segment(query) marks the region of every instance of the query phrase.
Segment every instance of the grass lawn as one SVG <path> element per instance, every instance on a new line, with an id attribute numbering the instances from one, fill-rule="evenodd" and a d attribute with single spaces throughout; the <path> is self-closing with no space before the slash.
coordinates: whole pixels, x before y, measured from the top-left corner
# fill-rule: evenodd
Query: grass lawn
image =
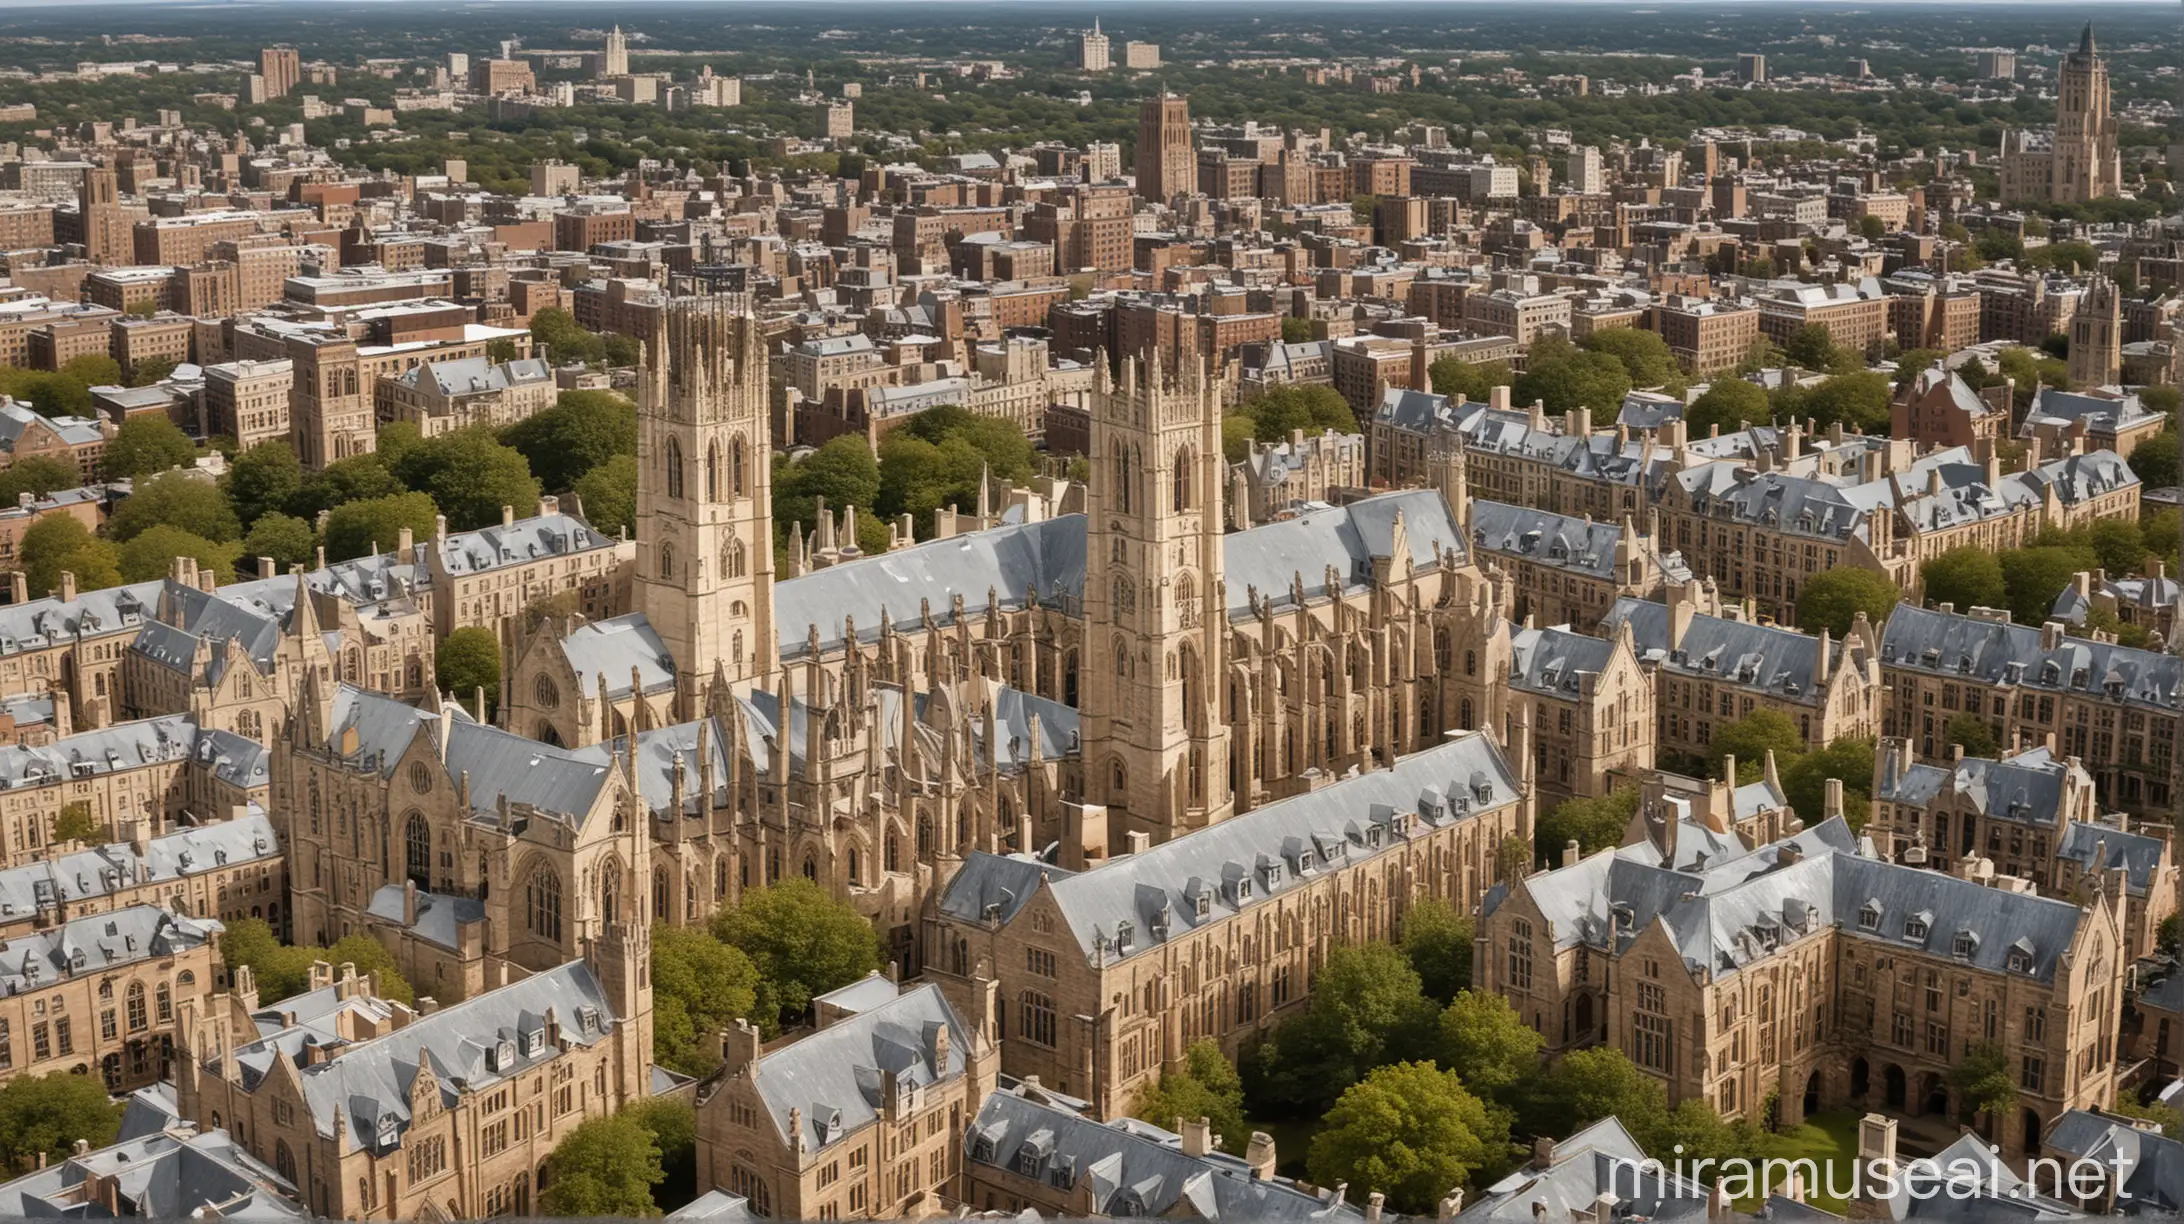
<path id="1" fill-rule="evenodd" d="M 1814 1207 L 1838 1214 L 1846 1213 L 1847 1201 L 1829 1194 L 1828 1180 L 1833 1180 L 1837 1189 L 1848 1189 L 1852 1178 L 1852 1165 L 1857 1155 L 1859 1112 L 1838 1110 L 1810 1116 L 1804 1124 L 1773 1135 L 1765 1154 L 1768 1159 L 1793 1161 L 1810 1160 L 1819 1170 L 1817 1184 L 1808 1185 L 1806 1201 Z M 1758 1200 L 1738 1204 L 1741 1210 L 1757 1210 Z M 1777 1185 L 1770 1188 L 1779 1193 L 1782 1187 Z"/>

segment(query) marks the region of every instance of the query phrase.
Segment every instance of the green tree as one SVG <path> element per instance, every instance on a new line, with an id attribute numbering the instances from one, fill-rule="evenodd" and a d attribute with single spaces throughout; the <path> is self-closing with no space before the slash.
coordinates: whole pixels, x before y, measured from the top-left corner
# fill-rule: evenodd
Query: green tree
<path id="1" fill-rule="evenodd" d="M 302 519 L 287 514 L 275 512 L 262 515 L 251 526 L 242 543 L 242 556 L 251 559 L 270 556 L 280 568 L 292 565 L 311 565 L 315 559 L 317 532 Z"/>
<path id="2" fill-rule="evenodd" d="M 1443 899 L 1427 896 L 1413 902 L 1403 916 L 1401 948 L 1420 978 L 1423 993 L 1436 1002 L 1445 1003 L 1471 984 L 1472 955 L 1475 926 L 1471 918 Z"/>
<path id="3" fill-rule="evenodd" d="M 572 390 L 560 393 L 553 407 L 503 429 L 500 440 L 521 454 L 544 487 L 554 491 L 569 491 L 580 477 L 617 455 L 636 456 L 638 428 L 634 403 L 610 391 Z"/>
<path id="4" fill-rule="evenodd" d="M 303 487 L 289 503 L 288 512 L 311 521 L 320 513 L 349 503 L 394 496 L 406 491 L 388 468 L 384 458 L 374 452 L 337 461 L 305 481 Z"/>
<path id="5" fill-rule="evenodd" d="M 1870 814 L 1871 784 L 1875 761 L 1875 742 L 1869 737 L 1835 739 L 1824 747 L 1787 760 L 1778 757 L 1778 770 L 1785 795 L 1792 809 L 1810 825 L 1824 817 L 1826 784 L 1831 778 L 1842 782 L 1844 815 L 1853 832 L 1862 828 Z"/>
<path id="6" fill-rule="evenodd" d="M 420 491 L 344 503 L 333 508 L 324 525 L 324 543 L 330 560 L 341 561 L 395 549 L 401 527 L 409 526 L 415 539 L 432 539 L 439 511 L 432 497 Z"/>
<path id="7" fill-rule="evenodd" d="M 178 527 L 159 524 L 142 531 L 121 547 L 119 570 L 123 581 L 132 583 L 155 580 L 169 575 L 172 559 L 186 555 L 194 558 L 203 569 L 212 573 L 220 583 L 233 581 L 240 548 L 237 543 L 212 541 Z"/>
<path id="8" fill-rule="evenodd" d="M 109 480 L 134 479 L 190 465 L 197 456 L 197 448 L 184 432 L 163 414 L 140 414 L 129 417 L 117 429 L 103 453 L 103 470 Z"/>
<path id="9" fill-rule="evenodd" d="M 400 970 L 392 955 L 375 936 L 359 932 L 342 937 L 326 950 L 298 949 L 314 960 L 322 960 L 337 968 L 345 964 L 353 964 L 360 978 L 366 978 L 376 972 L 379 976 L 378 993 L 380 997 L 408 1005 L 415 1004 L 415 992 Z"/>
<path id="10" fill-rule="evenodd" d="M 1684 417 L 1689 435 L 1694 438 L 1707 437 L 1717 428 L 1724 433 L 1733 432 L 1749 424 L 1763 423 L 1771 419 L 1769 399 L 1765 390 L 1756 384 L 1741 379 L 1724 378 L 1713 383 L 1687 407 Z"/>
<path id="11" fill-rule="evenodd" d="M 873 515 L 880 491 L 880 467 L 870 445 L 860 433 L 833 438 L 799 461 L 778 466 L 774 475 L 773 500 L 777 530 L 785 530 L 790 522 L 802 523 L 807 535 L 817 525 L 817 506 L 823 500 L 831 515 L 838 517 L 846 507 L 856 507 L 862 514 Z"/>
<path id="12" fill-rule="evenodd" d="M 1589 407 L 1602 421 L 1612 418 L 1633 384 L 1621 361 L 1606 353 L 1581 350 L 1559 337 L 1548 336 L 1535 341 L 1527 352 L 1527 369 L 1513 384 L 1513 399 L 1518 403 L 1543 402 L 1546 412 L 1558 414 Z"/>
<path id="13" fill-rule="evenodd" d="M 227 923 L 221 939 L 222 958 L 231 970 L 240 967 L 250 967 L 262 1003 L 276 1002 L 302 992 L 309 987 L 311 964 L 319 958 L 312 950 L 282 944 L 268 924 L 259 919 L 241 919 Z"/>
<path id="14" fill-rule="evenodd" d="M 1439 1012 L 1404 954 L 1391 945 L 1336 945 L 1316 977 L 1307 1007 L 1255 1046 L 1240 1067 L 1253 1112 L 1302 1117 L 1323 1111 L 1332 1099 L 1374 1067 L 1424 1048 Z"/>
<path id="15" fill-rule="evenodd" d="M 618 455 L 578 479 L 574 490 L 586 520 L 593 528 L 612 535 L 618 528 L 634 536 L 638 465 L 635 456 Z"/>
<path id="16" fill-rule="evenodd" d="M 1491 1101 L 1513 1106 L 1519 1093 L 1540 1070 L 1543 1037 L 1525 1022 L 1503 996 L 1491 991 L 1461 990 L 1440 1016 L 1438 1038 L 1439 1062 L 1461 1069 L 1468 1087 Z"/>
<path id="17" fill-rule="evenodd" d="M 2172 430 L 2141 441 L 2131 452 L 2127 463 L 2147 489 L 2172 488 L 2184 483 L 2184 472 L 2180 469 L 2180 435 Z"/>
<path id="18" fill-rule="evenodd" d="M 54 492 L 81 487 L 85 483 L 79 467 L 74 463 L 42 455 L 20 457 L 0 472 L 0 506 L 14 506 L 19 504 L 21 494 L 28 493 L 41 498 Z"/>
<path id="19" fill-rule="evenodd" d="M 1811 575 L 1798 595 L 1796 607 L 1796 624 L 1802 630 L 1813 635 L 1825 629 L 1839 638 L 1850 631 L 1858 613 L 1863 612 L 1876 627 L 1885 621 L 1901 596 L 1894 583 L 1882 573 L 1856 566 L 1845 566 Z"/>
<path id="20" fill-rule="evenodd" d="M 233 542 L 242 536 L 241 525 L 226 494 L 216 484 L 189 471 L 167 471 L 138 482 L 130 496 L 121 501 L 110 516 L 106 531 L 114 540 L 125 543 L 153 526 L 164 525 L 180 528 L 210 541 Z"/>
<path id="21" fill-rule="evenodd" d="M 498 637 L 493 630 L 477 626 L 468 626 L 455 630 L 439 643 L 435 653 L 436 683 L 441 691 L 453 694 L 457 700 L 467 702 L 481 686 L 486 693 L 489 713 L 497 708 L 498 691 L 501 679 L 501 655 Z"/>
<path id="22" fill-rule="evenodd" d="M 1272 388 L 1246 402 L 1241 408 L 1254 420 L 1254 436 L 1261 442 L 1285 442 L 1293 431 L 1300 430 L 1310 437 L 1330 428 L 1343 433 L 1357 432 L 1358 420 L 1345 399 L 1331 387 L 1312 385 L 1291 385 Z"/>
<path id="23" fill-rule="evenodd" d="M 1281 338 L 1284 343 L 1293 344 L 1309 343 L 1314 338 L 1311 320 L 1292 316 L 1284 316 L 1281 321 Z"/>
<path id="24" fill-rule="evenodd" d="M 529 322 L 533 338 L 543 347 L 548 358 L 557 363 L 600 364 L 608 357 L 604 338 L 579 326 L 569 312 L 557 307 L 549 307 L 534 312 Z"/>
<path id="25" fill-rule="evenodd" d="M 2137 1121 L 2152 1122 L 2158 1126 L 2161 1134 L 2172 1140 L 2184 1139 L 2184 1112 L 2166 1104 L 2141 1102 L 2134 1092 L 2126 1091 L 2119 1093 L 2110 1110 L 2119 1116 Z"/>
<path id="26" fill-rule="evenodd" d="M 82 800 L 65 805 L 56 819 L 53 836 L 54 841 L 77 841 L 90 845 L 101 844 L 107 839 L 108 826 L 96 817 L 90 804 Z"/>
<path id="27" fill-rule="evenodd" d="M 1949 550 L 1923 563 L 1920 571 L 1925 597 L 1931 603 L 1949 603 L 1960 612 L 1974 607 L 2002 607 L 2007 599 L 2002 563 L 1997 555 L 1985 549 L 1967 546 Z"/>
<path id="28" fill-rule="evenodd" d="M 2099 559 L 2090 549 L 2074 547 L 2034 547 L 2004 552 L 2000 558 L 2008 607 L 2014 623 L 2038 626 L 2049 619 L 2055 600 L 2069 584 L 2076 573 L 2097 567 Z"/>
<path id="29" fill-rule="evenodd" d="M 1938 350 L 1922 348 L 1903 350 L 1895 359 L 1896 369 L 1894 384 L 1898 391 L 1914 382 L 1921 374 L 1943 360 L 1946 355 Z M 1978 385 L 1966 380 L 1976 391 Z"/>
<path id="30" fill-rule="evenodd" d="M 661 1064 L 700 1079 L 720 1064 L 721 1053 L 715 1034 L 731 1029 L 737 1019 L 748 1019 L 754 1012 L 759 973 L 741 949 L 723 943 L 707 931 L 664 924 L 654 930 L 652 952 L 655 1060 Z"/>
<path id="31" fill-rule="evenodd" d="M 97 539 L 72 515 L 50 514 L 39 517 L 23 534 L 18 547 L 18 560 L 29 590 L 36 596 L 58 588 L 63 571 L 76 575 L 79 590 L 91 590 L 119 584 L 119 554 L 110 543 Z M 93 586 L 94 580 L 111 574 L 111 580 Z"/>
<path id="32" fill-rule="evenodd" d="M 1747 1160 L 1757 1163 L 1769 1153 L 1768 1137 L 1758 1124 L 1747 1117 L 1731 1121 L 1723 1119 L 1708 1100 L 1696 1097 L 1687 1099 L 1665 1115 L 1661 1123 L 1650 1135 L 1634 1135 L 1650 1155 L 1668 1164 L 1680 1160 L 1689 1168 L 1700 1160 L 1712 1161 L 1717 1168 L 1730 1161 Z"/>
<path id="33" fill-rule="evenodd" d="M 1870 241 L 1880 241 L 1887 233 L 1887 223 L 1877 215 L 1868 214 L 1859 218 L 1859 229 L 1861 236 Z"/>
<path id="34" fill-rule="evenodd" d="M 1312 1139 L 1307 1162 L 1312 1179 L 1321 1185 L 1348 1184 L 1350 1194 L 1361 1200 L 1375 1191 L 1384 1195 L 1387 1210 L 1420 1216 L 1431 1212 L 1450 1189 L 1483 1180 L 1510 1162 L 1506 1121 L 1492 1113 L 1453 1071 L 1445 1071 L 1429 1061 L 1398 1063 L 1376 1069 L 1366 1079 L 1345 1089 Z"/>
<path id="35" fill-rule="evenodd" d="M 2179 557 L 2180 543 L 2184 543 L 2184 535 L 2180 535 L 2180 526 L 2184 526 L 2184 518 L 2175 507 L 2143 512 L 2139 523 L 2147 552 L 2152 556 L 2166 560 Z"/>
<path id="36" fill-rule="evenodd" d="M 39 1167 L 41 1154 L 54 1164 L 71 1156 L 78 1139 L 89 1143 L 94 1149 L 111 1145 L 118 1136 L 124 1107 L 110 1098 L 98 1077 L 57 1073 L 42 1076 L 18 1075 L 0 1085 L 0 1163 L 11 1177 L 25 1175 Z"/>
<path id="37" fill-rule="evenodd" d="M 652 1133 L 659 1154 L 663 1177 L 653 1190 L 655 1205 L 662 1213 L 672 1212 L 689 1202 L 698 1195 L 694 1104 L 686 1097 L 656 1097 L 628 1107 L 628 1117 Z"/>
<path id="38" fill-rule="evenodd" d="M 1798 406 L 1798 415 L 1810 418 L 1822 429 L 1840 422 L 1845 429 L 1868 434 L 1886 434 L 1891 422 L 1893 389 L 1886 375 L 1868 372 L 1838 374 L 1823 381 L 1806 392 Z"/>
<path id="39" fill-rule="evenodd" d="M 1770 750 L 1776 755 L 1778 768 L 1788 759 L 1805 751 L 1805 739 L 1787 716 L 1769 708 L 1758 708 L 1741 718 L 1716 728 L 1709 745 L 1708 764 L 1718 774 L 1726 757 L 1735 755 L 1741 770 L 1746 767 L 1759 768 Z"/>
<path id="40" fill-rule="evenodd" d="M 622 1114 L 588 1119 L 566 1135 L 547 1158 L 548 1184 L 539 1196 L 544 1215 L 559 1217 L 611 1216 L 645 1218 L 661 1215 L 653 1190 L 666 1180 L 655 1132 L 633 1115 Z"/>
<path id="41" fill-rule="evenodd" d="M 758 971 L 756 1012 L 760 1027 L 770 1035 L 805 1015 L 816 996 L 854 982 L 880 967 L 882 947 L 870 923 L 848 906 L 833 899 L 811 881 L 797 875 L 745 893 L 739 904 L 719 910 L 711 921 L 714 936 L 744 951 Z"/>
<path id="42" fill-rule="evenodd" d="M 2087 544 L 2097 556 L 2102 567 L 2111 575 L 2123 575 L 2147 571 L 2148 550 L 2144 533 L 2139 523 L 2119 518 L 2096 519 L 2084 529 Z"/>
<path id="43" fill-rule="evenodd" d="M 1999 1116 L 2013 1105 L 2017 1096 L 2017 1084 L 2011 1073 L 2009 1058 L 1997 1042 L 1975 1040 L 1970 1042 L 1962 1058 L 1945 1073 L 1945 1080 L 1965 1110 Z"/>
<path id="44" fill-rule="evenodd" d="M 1962 746 L 1967 757 L 1998 758 L 2002 748 L 1990 724 L 1976 713 L 1963 711 L 1950 717 L 1944 728 L 1945 743 Z"/>
<path id="45" fill-rule="evenodd" d="M 1175 1127 L 1179 1118 L 1188 1121 L 1207 1118 L 1212 1133 L 1220 1137 L 1223 1149 L 1240 1154 L 1247 1146 L 1250 1130 L 1245 1118 L 1241 1082 L 1237 1072 L 1217 1043 L 1203 1038 L 1189 1046 L 1183 1070 L 1161 1074 L 1157 1082 L 1148 1084 L 1138 1098 L 1132 1115 L 1167 1129 Z"/>
<path id="46" fill-rule="evenodd" d="M 435 436 L 411 447 L 389 462 L 391 472 L 408 488 L 428 494 L 455 530 L 474 530 L 502 522 L 504 506 L 525 517 L 534 514 L 541 490 L 522 453 L 498 441 L 488 429 L 470 428 Z"/>
<path id="47" fill-rule="evenodd" d="M 153 386 L 171 376 L 179 364 L 174 358 L 150 358 L 138 363 L 130 375 L 129 386 L 139 388 Z"/>
<path id="48" fill-rule="evenodd" d="M 230 465 L 225 481 L 226 490 L 240 521 L 246 526 L 253 525 L 264 515 L 284 510 L 294 502 L 303 489 L 305 481 L 301 466 L 293 450 L 285 440 L 271 439 L 254 445 L 238 456 Z"/>
<path id="49" fill-rule="evenodd" d="M 2159 415 L 2175 417 L 2184 403 L 2184 389 L 2172 384 L 2142 386 L 2138 391 L 2142 406 L 2146 411 Z"/>
<path id="50" fill-rule="evenodd" d="M 1431 363 L 1426 371 L 1433 393 L 1453 398 L 1460 395 L 1468 400 L 1484 402 L 1490 400 L 1493 387 L 1513 385 L 1514 374 L 1506 362 L 1496 361 L 1473 363 L 1452 357 L 1443 357 Z"/>
<path id="51" fill-rule="evenodd" d="M 1224 458 L 1231 464 L 1246 462 L 1250 455 L 1252 445 L 1256 438 L 1256 420 L 1251 416 L 1232 413 L 1224 416 L 1222 423 Z"/>
<path id="52" fill-rule="evenodd" d="M 1659 1081 L 1637 1068 L 1621 1050 L 1610 1047 L 1594 1047 L 1568 1053 L 1537 1078 L 1529 1107 L 1519 1118 L 1526 1132 L 1562 1136 L 1609 1117 L 1616 1117 L 1642 1143 L 1665 1124 L 1667 1112 L 1665 1093 Z"/>
<path id="53" fill-rule="evenodd" d="M 1803 369 L 1824 372 L 1833 370 L 1841 358 L 1829 328 L 1824 323 L 1805 324 L 1790 334 L 1781 345 L 1785 360 Z"/>
<path id="54" fill-rule="evenodd" d="M 1635 786 L 1626 786 L 1599 796 L 1566 799 L 1557 804 L 1541 819 L 1535 832 L 1537 861 L 1558 865 L 1569 841 L 1578 841 L 1582 853 L 1588 855 L 1620 845 L 1637 807 L 1639 792 Z"/>
<path id="55" fill-rule="evenodd" d="M 1666 342 L 1658 333 L 1636 327 L 1614 327 L 1593 332 L 1580 342 L 1581 348 L 1613 357 L 1622 364 L 1631 383 L 1638 387 L 1682 387 L 1684 378 L 1681 368 Z"/>

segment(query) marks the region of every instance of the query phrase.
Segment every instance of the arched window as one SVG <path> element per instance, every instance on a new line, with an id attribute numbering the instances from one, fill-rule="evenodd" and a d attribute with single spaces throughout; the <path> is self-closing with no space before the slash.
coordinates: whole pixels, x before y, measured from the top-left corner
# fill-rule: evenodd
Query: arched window
<path id="1" fill-rule="evenodd" d="M 558 687 L 551 677 L 543 674 L 537 677 L 534 688 L 536 702 L 541 708 L 550 710 L 557 708 L 559 699 Z"/>
<path id="2" fill-rule="evenodd" d="M 141 982 L 132 982 L 129 986 L 126 995 L 126 1005 L 127 1027 L 130 1032 L 142 1032 L 148 1028 L 148 1019 L 145 990 Z"/>
<path id="3" fill-rule="evenodd" d="M 885 848 L 885 870 L 890 873 L 897 873 L 901 872 L 899 844 L 899 836 L 891 829 L 886 835 Z"/>
<path id="4" fill-rule="evenodd" d="M 1020 1027 L 1016 1036 L 1035 1044 L 1052 1047 L 1056 1044 L 1056 1021 L 1052 1000 L 1047 996 L 1037 991 L 1025 991 L 1020 998 Z"/>
<path id="5" fill-rule="evenodd" d="M 560 878 L 551 869 L 542 866 L 534 872 L 526 887 L 526 900 L 531 933 L 558 943 L 562 938 L 562 895 Z"/>
<path id="6" fill-rule="evenodd" d="M 619 920 L 618 875 L 620 868 L 610 862 L 602 872 L 599 899 L 599 914 L 602 923 L 612 923 Z"/>
<path id="7" fill-rule="evenodd" d="M 1116 474 L 1116 502 L 1120 511 L 1127 513 L 1131 510 L 1131 496 L 1134 477 L 1129 447 L 1119 442 L 1114 447 L 1113 457 Z"/>
<path id="8" fill-rule="evenodd" d="M 746 454 L 744 440 L 739 436 L 731 442 L 731 455 L 730 488 L 733 496 L 742 496 L 747 493 L 746 482 Z"/>
<path id="9" fill-rule="evenodd" d="M 293 1183 L 296 1177 L 296 1167 L 293 1155 L 285 1140 L 276 1140 L 275 1163 L 276 1172 L 283 1178 Z"/>
<path id="10" fill-rule="evenodd" d="M 1175 598 L 1180 627 L 1191 628 L 1196 626 L 1198 618 L 1197 599 L 1194 578 L 1186 571 L 1178 576 L 1175 583 Z"/>
<path id="11" fill-rule="evenodd" d="M 431 854 L 429 825 L 423 813 L 413 811 L 407 818 L 404 837 L 406 874 L 421 890 L 429 887 Z"/>
<path id="12" fill-rule="evenodd" d="M 163 981 L 157 985 L 155 992 L 155 1015 L 162 1024 L 171 1022 L 173 1018 L 173 997 L 171 987 Z"/>
<path id="13" fill-rule="evenodd" d="M 684 497 L 684 458 L 679 440 L 672 436 L 667 439 L 665 450 L 666 476 L 667 492 L 669 497 L 680 498 Z"/>
<path id="14" fill-rule="evenodd" d="M 665 581 L 674 581 L 676 577 L 676 562 L 674 548 L 672 542 L 662 542 L 657 549 L 657 559 L 658 577 Z"/>
<path id="15" fill-rule="evenodd" d="M 1118 633 L 1115 639 L 1115 674 L 1119 677 L 1126 677 L 1129 673 L 1129 658 L 1127 641 Z"/>
<path id="16" fill-rule="evenodd" d="M 848 849 L 847 862 L 847 882 L 854 887 L 859 885 L 860 854 L 857 848 L 853 846 Z"/>
<path id="17" fill-rule="evenodd" d="M 745 550 L 740 539 L 731 539 L 723 549 L 720 567 L 721 575 L 726 578 L 740 578 L 745 576 L 746 567 Z"/>
<path id="18" fill-rule="evenodd" d="M 1126 575 L 1117 575 L 1113 580 L 1111 594 L 1113 614 L 1118 620 L 1131 617 L 1135 610 L 1135 599 L 1134 586 Z"/>
<path id="19" fill-rule="evenodd" d="M 653 876 L 653 918 L 658 921 L 668 920 L 669 898 L 668 882 L 664 869 L 655 869 Z"/>
<path id="20" fill-rule="evenodd" d="M 1189 446 L 1179 448 L 1176 458 L 1173 479 L 1172 511 L 1181 512 L 1191 508 L 1191 491 L 1192 457 Z"/>
<path id="21" fill-rule="evenodd" d="M 706 496 L 708 500 L 717 501 L 720 497 L 720 454 L 717 442 L 708 443 L 706 467 Z"/>

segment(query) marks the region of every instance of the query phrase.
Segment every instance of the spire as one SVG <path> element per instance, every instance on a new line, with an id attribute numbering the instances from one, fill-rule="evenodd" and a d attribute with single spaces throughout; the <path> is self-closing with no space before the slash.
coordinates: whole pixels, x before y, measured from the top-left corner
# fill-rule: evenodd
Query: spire
<path id="1" fill-rule="evenodd" d="M 2092 23 L 2090 20 L 2084 25 L 2078 50 L 2081 55 L 2092 56 L 2096 51 Z"/>

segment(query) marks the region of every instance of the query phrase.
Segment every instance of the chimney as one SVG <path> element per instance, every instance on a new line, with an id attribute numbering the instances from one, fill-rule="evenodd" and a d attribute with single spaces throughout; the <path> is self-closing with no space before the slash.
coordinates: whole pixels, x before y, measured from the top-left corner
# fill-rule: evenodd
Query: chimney
<path id="1" fill-rule="evenodd" d="M 76 576 L 73 572 L 65 571 L 60 573 L 59 597 L 62 602 L 73 602 L 77 596 Z"/>
<path id="2" fill-rule="evenodd" d="M 29 598 L 26 574 L 18 569 L 10 572 L 9 578 L 11 590 L 11 603 L 18 605 L 28 602 Z"/>
<path id="3" fill-rule="evenodd" d="M 1531 1168 L 1541 1170 L 1552 1168 L 1556 1162 L 1557 1145 L 1553 1137 L 1541 1136 L 1535 1139 Z"/>
<path id="4" fill-rule="evenodd" d="M 1367 1204 L 1363 1213 L 1363 1221 L 1367 1224 L 1378 1224 L 1381 1218 L 1385 1196 L 1382 1192 L 1374 1191 L 1369 1194 Z"/>
<path id="5" fill-rule="evenodd" d="M 514 510 L 513 506 L 504 504 L 502 508 L 503 513 L 502 520 L 502 525 L 504 529 L 513 527 L 515 520 Z"/>
<path id="6" fill-rule="evenodd" d="M 735 1028 L 722 1034 L 723 1071 L 729 1075 L 735 1075 L 759 1059 L 763 1044 L 758 1030 L 747 1021 L 739 1018 L 736 1023 Z"/>
<path id="7" fill-rule="evenodd" d="M 1574 838 L 1567 841 L 1562 853 L 1560 862 L 1562 867 L 1569 867 L 1577 865 L 1582 860 L 1582 852 L 1581 843 Z"/>
<path id="8" fill-rule="evenodd" d="M 398 529 L 397 553 L 399 557 L 406 558 L 413 556 L 414 548 L 414 529 L 406 524 Z"/>
<path id="9" fill-rule="evenodd" d="M 1843 805 L 1844 799 L 1843 780 L 1833 777 L 1826 779 L 1824 790 L 1824 804 L 1823 819 L 1845 816 Z"/>
<path id="10" fill-rule="evenodd" d="M 1126 833 L 1126 839 L 1127 853 L 1134 855 L 1143 854 L 1149 849 L 1150 839 L 1148 832 L 1140 830 L 1131 830 Z"/>
<path id="11" fill-rule="evenodd" d="M 414 878 L 406 878 L 404 882 L 403 909 L 404 927 L 414 929 L 418 921 L 419 907 L 418 889 Z"/>
<path id="12" fill-rule="evenodd" d="M 1187 1119 L 1181 1120 L 1180 1130 L 1184 1153 L 1193 1158 L 1202 1158 L 1208 1155 L 1209 1150 L 1210 1122 L 1209 1118 L 1202 1116 L 1194 1120 Z"/>
<path id="13" fill-rule="evenodd" d="M 1443 1223 L 1451 1221 L 1462 1212 L 1465 1195 L 1463 1187 L 1455 1187 L 1437 1203 L 1436 1220 Z"/>
<path id="14" fill-rule="evenodd" d="M 1272 1137 L 1265 1131 L 1254 1131 L 1251 1135 L 1244 1158 L 1254 1180 L 1269 1180 L 1274 1177 L 1276 1166 L 1276 1145 Z"/>

